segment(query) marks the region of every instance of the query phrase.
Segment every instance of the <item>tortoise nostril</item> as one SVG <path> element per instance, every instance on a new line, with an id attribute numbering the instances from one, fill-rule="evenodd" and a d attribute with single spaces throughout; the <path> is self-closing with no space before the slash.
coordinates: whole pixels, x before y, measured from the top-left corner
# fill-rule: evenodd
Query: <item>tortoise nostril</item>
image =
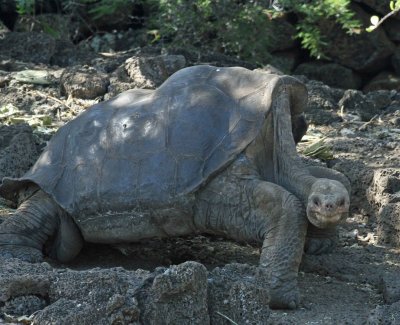
<path id="1" fill-rule="evenodd" d="M 331 203 L 327 203 L 326 202 L 325 207 L 327 210 L 332 210 L 333 208 L 333 204 Z"/>

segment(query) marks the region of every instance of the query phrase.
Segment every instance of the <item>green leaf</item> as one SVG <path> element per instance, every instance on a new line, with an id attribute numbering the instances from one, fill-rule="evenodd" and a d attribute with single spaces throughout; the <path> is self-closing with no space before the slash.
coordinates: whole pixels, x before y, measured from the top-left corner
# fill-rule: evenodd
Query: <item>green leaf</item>
<path id="1" fill-rule="evenodd" d="M 377 28 L 374 26 L 370 26 L 367 28 L 366 29 L 367 32 L 371 32 L 375 29 Z"/>
<path id="2" fill-rule="evenodd" d="M 390 1 L 390 8 L 393 12 L 395 9 L 395 2 L 394 1 Z"/>
<path id="3" fill-rule="evenodd" d="M 43 30 L 46 33 L 50 35 L 55 38 L 60 38 L 60 32 L 59 32 L 48 24 L 44 22 L 42 22 Z"/>

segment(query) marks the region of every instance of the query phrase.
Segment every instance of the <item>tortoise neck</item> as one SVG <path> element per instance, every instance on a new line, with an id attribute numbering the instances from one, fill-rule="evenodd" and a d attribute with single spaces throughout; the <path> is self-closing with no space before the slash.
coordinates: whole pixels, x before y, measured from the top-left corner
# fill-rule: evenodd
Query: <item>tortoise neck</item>
<path id="1" fill-rule="evenodd" d="M 296 145 L 293 138 L 291 119 L 291 106 L 290 97 L 288 91 L 282 91 L 277 97 L 272 109 L 273 133 L 274 140 L 273 159 L 274 178 L 276 183 L 282 186 L 290 192 L 295 195 L 306 205 L 308 201 L 308 197 L 311 191 L 311 187 L 317 179 L 311 175 L 307 168 L 298 154 L 296 149 Z"/>

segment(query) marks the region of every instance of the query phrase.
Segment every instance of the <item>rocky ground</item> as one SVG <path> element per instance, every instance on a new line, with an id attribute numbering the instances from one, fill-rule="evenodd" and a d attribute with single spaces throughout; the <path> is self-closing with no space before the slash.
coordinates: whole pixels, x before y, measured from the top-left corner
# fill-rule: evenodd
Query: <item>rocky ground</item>
<path id="1" fill-rule="evenodd" d="M 309 107 L 306 113 L 311 128 L 299 146 L 299 151 L 306 153 L 310 163 L 325 164 L 344 173 L 352 183 L 352 213 L 338 231 L 338 246 L 330 255 L 304 256 L 299 277 L 302 304 L 296 311 L 273 311 L 268 308 L 268 289 L 262 285 L 262 273 L 256 268 L 260 249 L 214 237 L 197 236 L 113 247 L 102 245 L 87 245 L 75 261 L 67 265 L 61 265 L 51 260 L 32 265 L 16 260 L 3 260 L 0 264 L 0 323 L 45 324 L 209 324 L 308 324 L 400 324 L 400 190 L 400 92 L 383 90 L 366 93 L 332 88 L 299 75 L 309 89 Z M 56 129 L 93 104 L 133 87 L 155 88 L 176 70 L 195 63 L 209 63 L 221 65 L 243 65 L 234 59 L 223 57 L 203 59 L 199 62 L 189 56 L 163 54 L 157 49 L 144 49 L 115 53 L 95 54 L 83 48 L 75 48 L 42 35 L 38 46 L 32 50 L 31 42 L 39 42 L 35 33 L 9 33 L 0 43 L 0 176 L 21 176 L 35 160 Z M 1 201 L 1 221 L 13 212 L 9 202 Z M 13 37 L 20 42 L 10 42 Z"/>

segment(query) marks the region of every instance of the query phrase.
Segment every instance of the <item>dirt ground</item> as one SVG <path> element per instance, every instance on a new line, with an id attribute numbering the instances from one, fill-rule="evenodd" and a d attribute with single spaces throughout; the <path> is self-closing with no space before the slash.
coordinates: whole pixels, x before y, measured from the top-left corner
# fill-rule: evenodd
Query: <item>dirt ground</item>
<path id="1" fill-rule="evenodd" d="M 300 151 L 323 138 L 333 157 L 327 162 L 321 162 L 346 174 L 352 183 L 352 201 L 351 214 L 347 220 L 338 230 L 338 245 L 331 254 L 316 256 L 304 256 L 299 275 L 299 283 L 302 303 L 299 309 L 292 311 L 273 310 L 267 324 L 400 324 L 400 311 L 396 304 L 400 299 L 400 250 L 394 241 L 386 241 L 378 236 L 385 236 L 378 217 L 380 209 L 379 196 L 373 190 L 373 174 L 380 170 L 400 169 L 400 93 L 391 93 L 392 104 L 366 121 L 359 120 L 355 111 L 342 111 L 338 105 L 333 113 L 341 119 L 322 123 L 311 124 L 306 136 L 299 146 Z M 143 243 L 113 247 L 105 245 L 86 245 L 76 260 L 67 265 L 61 265 L 51 260 L 46 261 L 56 269 L 87 270 L 98 268 L 122 267 L 128 270 L 140 268 L 151 271 L 160 266 L 167 266 L 193 260 L 204 264 L 208 270 L 230 263 L 257 265 L 259 256 L 259 248 L 226 240 L 218 237 L 197 236 L 193 237 L 150 241 Z M 59 78 L 64 70 L 53 66 L 26 64 L 11 60 L 6 64 L 4 59 L 0 65 L 0 122 L 5 125 L 26 122 L 33 126 L 40 141 L 45 142 L 58 127 L 95 102 L 102 100 L 102 95 L 91 99 L 73 98 L 59 92 Z M 56 81 L 46 85 L 19 82 L 15 77 L 17 72 L 27 68 L 45 71 Z M 112 58 L 104 56 L 95 62 L 110 66 Z M 5 218 L 11 210 L 3 204 L 0 211 Z M 112 63 L 116 66 L 124 61 L 117 57 Z M 4 319 L 0 319 L 0 323 L 17 322 Z M 394 195 L 400 191 L 400 187 L 396 187 Z M 395 219 L 400 222 L 400 216 L 396 214 Z"/>

